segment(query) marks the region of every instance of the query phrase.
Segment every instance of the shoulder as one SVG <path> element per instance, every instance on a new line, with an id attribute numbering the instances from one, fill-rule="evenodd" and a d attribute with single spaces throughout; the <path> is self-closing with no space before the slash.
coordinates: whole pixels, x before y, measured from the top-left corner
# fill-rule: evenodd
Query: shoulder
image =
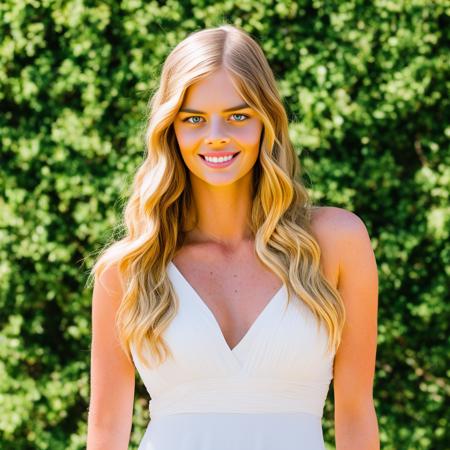
<path id="1" fill-rule="evenodd" d="M 368 234 L 367 229 L 363 221 L 359 216 L 352 212 L 342 208 L 330 206 L 324 206 L 322 207 L 316 207 L 311 210 L 311 224 L 313 231 L 322 240 L 329 242 L 335 246 L 344 246 L 353 240 L 364 239 L 368 239 Z"/>
<path id="2" fill-rule="evenodd" d="M 328 251 L 329 256 L 332 260 L 338 272 L 342 272 L 346 266 L 352 265 L 352 256 L 355 250 L 365 248 L 366 254 L 371 252 L 370 238 L 366 227 L 362 219 L 356 214 L 343 208 L 331 206 L 322 206 L 311 209 L 311 225 L 314 235 L 323 251 Z"/>
<path id="3" fill-rule="evenodd" d="M 101 288 L 105 292 L 106 292 L 110 295 L 117 297 L 121 297 L 125 290 L 124 288 L 125 284 L 117 263 L 107 264 L 96 279 L 97 288 Z"/>
<path id="4" fill-rule="evenodd" d="M 331 234 L 332 231 L 344 232 L 345 233 L 366 229 L 364 223 L 360 217 L 354 213 L 343 208 L 331 206 L 312 207 L 311 214 L 311 224 L 321 232 Z"/>

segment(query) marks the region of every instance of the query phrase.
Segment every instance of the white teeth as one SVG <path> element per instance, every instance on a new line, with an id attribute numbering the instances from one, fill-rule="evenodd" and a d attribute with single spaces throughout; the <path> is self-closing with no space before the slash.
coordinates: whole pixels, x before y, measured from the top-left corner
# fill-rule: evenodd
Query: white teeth
<path id="1" fill-rule="evenodd" d="M 205 159 L 209 162 L 215 163 L 219 163 L 231 160 L 232 159 L 234 155 L 229 155 L 231 156 L 223 157 L 218 157 L 220 158 L 214 157 L 210 157 L 204 156 Z"/>

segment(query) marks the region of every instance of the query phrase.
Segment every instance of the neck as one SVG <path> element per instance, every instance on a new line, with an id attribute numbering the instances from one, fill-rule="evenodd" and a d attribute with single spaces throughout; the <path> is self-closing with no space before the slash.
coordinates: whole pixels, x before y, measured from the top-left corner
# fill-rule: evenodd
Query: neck
<path id="1" fill-rule="evenodd" d="M 191 243 L 209 243 L 218 245 L 226 249 L 234 249 L 254 239 L 251 232 L 250 221 L 252 204 L 251 181 L 251 173 L 229 186 L 213 186 L 195 178 L 192 183 L 192 190 L 194 209 L 193 227 L 185 236 Z"/>

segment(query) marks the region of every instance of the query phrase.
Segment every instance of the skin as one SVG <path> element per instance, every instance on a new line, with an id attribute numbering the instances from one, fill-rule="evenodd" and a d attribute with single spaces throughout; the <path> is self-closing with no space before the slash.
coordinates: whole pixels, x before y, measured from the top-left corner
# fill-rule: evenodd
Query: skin
<path id="1" fill-rule="evenodd" d="M 230 248 L 234 248 L 250 237 L 248 222 L 251 209 L 251 187 L 254 163 L 258 160 L 260 139 L 263 124 L 256 111 L 249 107 L 224 112 L 225 110 L 246 103 L 234 87 L 230 77 L 223 68 L 188 88 L 182 105 L 174 123 L 174 129 L 182 157 L 190 172 L 195 207 L 199 219 L 197 227 L 191 234 L 190 238 L 205 239 L 211 240 Z M 200 153 L 219 151 L 241 151 L 230 166 L 223 168 L 212 168 L 207 166 L 200 157 Z M 182 112 L 187 109 L 200 111 L 204 114 Z"/>

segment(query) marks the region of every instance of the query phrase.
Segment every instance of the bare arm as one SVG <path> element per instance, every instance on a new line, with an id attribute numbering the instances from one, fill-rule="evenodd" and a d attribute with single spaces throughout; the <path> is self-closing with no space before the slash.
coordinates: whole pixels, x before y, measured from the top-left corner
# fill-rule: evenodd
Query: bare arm
<path id="1" fill-rule="evenodd" d="M 376 261 L 365 225 L 357 215 L 341 209 L 339 213 L 339 240 L 336 244 L 340 256 L 338 289 L 344 301 L 347 315 L 346 325 L 344 326 L 342 342 L 336 354 L 334 368 L 335 420 L 336 450 L 380 450 L 378 424 L 373 399 L 373 384 L 376 354 L 378 294 L 378 278 Z"/>
<path id="2" fill-rule="evenodd" d="M 133 365 L 128 361 L 119 344 L 115 326 L 115 316 L 123 295 L 123 289 L 116 267 L 110 267 L 102 276 L 100 280 L 96 280 L 94 284 L 92 306 L 92 328 L 90 402 L 88 418 L 87 450 L 128 450 L 132 421 L 135 383 L 135 370 Z"/>

